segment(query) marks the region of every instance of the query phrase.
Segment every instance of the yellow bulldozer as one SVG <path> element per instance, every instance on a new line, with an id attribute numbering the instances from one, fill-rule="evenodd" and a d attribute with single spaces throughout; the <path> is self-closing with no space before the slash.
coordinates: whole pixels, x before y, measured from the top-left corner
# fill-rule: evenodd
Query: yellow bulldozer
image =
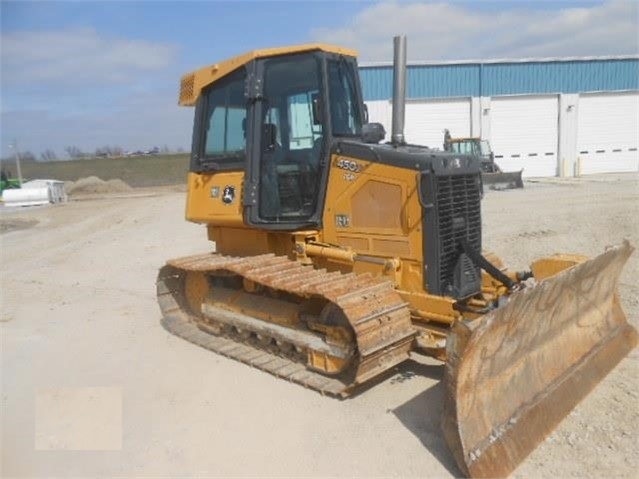
<path id="1" fill-rule="evenodd" d="M 448 129 L 444 129 L 444 151 L 453 152 L 459 154 L 469 154 L 481 158 L 482 179 L 483 185 L 491 189 L 497 190 L 523 188 L 524 186 L 522 176 L 523 170 L 508 172 L 504 172 L 495 161 L 494 154 L 488 141 L 477 137 L 452 137 Z"/>
<path id="2" fill-rule="evenodd" d="M 626 241 L 593 259 L 560 253 L 534 261 L 529 271 L 508 271 L 496 255 L 482 251 L 480 158 L 406 144 L 403 135 L 406 59 L 405 38 L 395 38 L 393 130 L 390 143 L 380 143 L 386 134 L 381 124 L 367 123 L 355 51 L 335 46 L 316 44 L 253 51 L 182 76 L 179 104 L 196 107 L 186 209 L 187 220 L 205 225 L 217 251 L 170 260 L 159 271 L 156 288 L 166 330 L 200 346 L 328 395 L 345 397 L 358 392 L 414 354 L 430 355 L 444 363 L 445 402 L 442 431 L 462 472 L 472 477 L 508 475 L 582 398 L 637 344 L 637 333 L 627 322 L 615 291 L 620 273 L 633 249 Z"/>

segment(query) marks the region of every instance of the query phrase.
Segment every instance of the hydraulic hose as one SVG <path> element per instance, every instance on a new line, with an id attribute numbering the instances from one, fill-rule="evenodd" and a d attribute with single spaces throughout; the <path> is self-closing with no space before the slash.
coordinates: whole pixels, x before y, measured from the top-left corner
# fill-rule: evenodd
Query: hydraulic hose
<path id="1" fill-rule="evenodd" d="M 475 250 L 468 242 L 465 238 L 464 238 L 459 241 L 463 250 L 477 266 L 486 271 L 491 276 L 504 284 L 509 290 L 514 290 L 516 283 L 486 259 L 480 252 Z"/>

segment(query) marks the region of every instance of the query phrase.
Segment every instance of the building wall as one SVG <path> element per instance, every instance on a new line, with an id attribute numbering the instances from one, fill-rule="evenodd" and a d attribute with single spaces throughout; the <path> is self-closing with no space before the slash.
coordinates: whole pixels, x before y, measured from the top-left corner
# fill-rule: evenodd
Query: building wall
<path id="1" fill-rule="evenodd" d="M 639 59 L 547 62 L 526 63 L 522 64 L 513 63 L 493 64 L 483 65 L 481 83 L 483 96 L 490 96 L 541 93 L 568 93 L 631 90 L 639 90 Z"/>
<path id="2" fill-rule="evenodd" d="M 444 128 L 450 128 L 453 136 L 470 135 L 493 141 L 498 162 L 507 168 L 524 168 L 524 176 L 567 176 L 606 171 L 639 171 L 639 57 L 624 58 L 477 62 L 409 65 L 407 73 L 407 106 L 406 129 L 407 141 L 440 148 Z M 390 131 L 392 108 L 392 64 L 360 67 L 364 98 L 369 107 L 371 121 L 381 122 Z M 459 104 L 469 102 L 467 123 L 459 120 Z M 586 102 L 580 113 L 580 101 Z M 441 109 L 448 104 L 452 110 Z"/>
<path id="3" fill-rule="evenodd" d="M 428 67 L 416 66 L 407 66 L 407 98 L 413 99 L 479 96 L 479 86 L 478 79 L 479 67 L 475 65 L 433 65 Z M 392 65 L 376 67 L 360 67 L 360 76 L 365 101 L 384 100 L 392 98 L 392 77 L 393 73 Z"/>
<path id="4" fill-rule="evenodd" d="M 579 95 L 575 93 L 567 93 L 559 95 L 559 140 L 558 144 L 559 176 L 574 176 L 579 174 L 577 167 L 577 137 L 578 109 Z"/>
<path id="5" fill-rule="evenodd" d="M 475 97 L 526 94 L 595 92 L 608 91 L 639 90 L 639 57 L 586 60 L 569 60 L 506 62 L 477 62 L 465 63 L 408 65 L 407 70 L 407 97 L 411 99 L 443 98 L 448 97 Z M 370 65 L 363 64 L 360 68 L 360 74 L 365 101 L 382 100 L 392 98 L 392 64 Z"/>

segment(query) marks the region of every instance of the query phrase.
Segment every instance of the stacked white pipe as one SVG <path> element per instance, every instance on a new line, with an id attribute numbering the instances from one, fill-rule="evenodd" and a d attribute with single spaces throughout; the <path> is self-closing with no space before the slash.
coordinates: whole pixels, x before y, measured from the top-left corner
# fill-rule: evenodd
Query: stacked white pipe
<path id="1" fill-rule="evenodd" d="M 7 189 L 2 192 L 2 201 L 5 206 L 35 206 L 66 202 L 67 197 L 63 181 L 38 179 L 23 183 L 20 189 Z"/>

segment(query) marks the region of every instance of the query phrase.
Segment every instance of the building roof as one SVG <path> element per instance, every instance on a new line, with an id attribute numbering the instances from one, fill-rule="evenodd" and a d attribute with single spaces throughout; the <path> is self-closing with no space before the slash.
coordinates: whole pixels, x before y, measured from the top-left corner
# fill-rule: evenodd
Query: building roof
<path id="1" fill-rule="evenodd" d="M 406 62 L 408 66 L 426 66 L 449 65 L 467 65 L 490 64 L 505 64 L 528 63 L 570 62 L 585 62 L 596 61 L 619 60 L 639 60 L 639 55 L 612 55 L 610 56 L 549 57 L 512 58 L 490 59 L 474 59 L 452 60 L 419 60 Z M 367 62 L 359 62 L 359 68 L 386 67 L 392 67 L 392 61 L 371 61 Z"/>

